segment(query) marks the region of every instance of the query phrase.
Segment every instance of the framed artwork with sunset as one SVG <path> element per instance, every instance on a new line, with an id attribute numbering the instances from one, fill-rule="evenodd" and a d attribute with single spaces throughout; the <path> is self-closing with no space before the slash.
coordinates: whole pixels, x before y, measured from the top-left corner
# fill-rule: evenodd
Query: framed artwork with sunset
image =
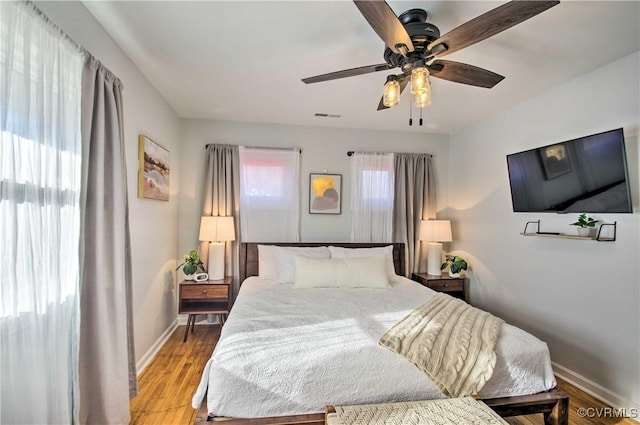
<path id="1" fill-rule="evenodd" d="M 338 174 L 315 174 L 311 173 L 309 187 L 309 214 L 341 214 L 341 203 L 342 199 L 341 188 L 341 183 L 342 175 Z"/>
<path id="2" fill-rule="evenodd" d="M 144 135 L 139 135 L 139 160 L 138 183 L 138 197 L 165 201 L 169 201 L 170 177 L 170 155 L 169 151 Z"/>

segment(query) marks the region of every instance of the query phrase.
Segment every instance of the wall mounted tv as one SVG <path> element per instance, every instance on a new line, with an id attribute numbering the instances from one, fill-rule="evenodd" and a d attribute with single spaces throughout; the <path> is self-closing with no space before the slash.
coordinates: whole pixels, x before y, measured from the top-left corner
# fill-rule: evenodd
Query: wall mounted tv
<path id="1" fill-rule="evenodd" d="M 631 201 L 624 140 L 622 128 L 508 155 L 507 160 L 513 207 L 514 212 L 602 213 L 632 213 L 632 205 Z"/>

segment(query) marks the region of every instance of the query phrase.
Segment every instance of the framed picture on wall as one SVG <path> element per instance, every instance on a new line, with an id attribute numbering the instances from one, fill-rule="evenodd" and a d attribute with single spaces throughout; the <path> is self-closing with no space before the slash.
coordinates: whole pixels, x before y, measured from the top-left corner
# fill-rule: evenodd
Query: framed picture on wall
<path id="1" fill-rule="evenodd" d="M 341 183 L 342 175 L 338 174 L 310 174 L 309 191 L 309 214 L 341 214 L 341 203 L 342 199 L 341 192 Z"/>
<path id="2" fill-rule="evenodd" d="M 139 160 L 138 183 L 138 197 L 167 201 L 169 200 L 170 178 L 170 152 L 144 135 L 139 135 Z"/>

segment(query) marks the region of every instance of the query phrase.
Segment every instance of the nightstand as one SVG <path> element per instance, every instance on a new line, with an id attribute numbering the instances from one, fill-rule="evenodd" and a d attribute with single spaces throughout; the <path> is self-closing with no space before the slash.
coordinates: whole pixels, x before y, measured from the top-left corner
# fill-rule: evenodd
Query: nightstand
<path id="1" fill-rule="evenodd" d="M 188 332 L 190 326 L 193 333 L 195 319 L 198 314 L 217 314 L 221 327 L 224 323 L 225 315 L 229 314 L 229 304 L 233 278 L 234 277 L 228 276 L 219 280 L 212 280 L 200 282 L 190 281 L 184 281 L 179 284 L 179 314 L 187 313 L 189 314 L 183 342 L 187 340 Z"/>
<path id="2" fill-rule="evenodd" d="M 443 292 L 461 299 L 466 300 L 466 291 L 465 287 L 466 277 L 450 277 L 447 273 L 440 276 L 430 275 L 426 273 L 413 273 L 411 279 L 437 292 Z"/>

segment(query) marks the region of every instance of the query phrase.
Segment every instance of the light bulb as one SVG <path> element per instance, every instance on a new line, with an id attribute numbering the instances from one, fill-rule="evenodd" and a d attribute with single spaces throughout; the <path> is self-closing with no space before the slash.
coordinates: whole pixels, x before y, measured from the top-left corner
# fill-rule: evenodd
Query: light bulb
<path id="1" fill-rule="evenodd" d="M 383 105 L 387 107 L 392 107 L 398 104 L 400 95 L 400 86 L 396 78 L 389 78 L 385 84 L 383 99 Z"/>
<path id="2" fill-rule="evenodd" d="M 429 73 L 426 67 L 417 67 L 412 70 L 411 77 L 411 94 L 416 94 L 421 92 L 425 90 L 425 89 L 429 83 L 428 81 Z"/>
<path id="3" fill-rule="evenodd" d="M 431 92 L 429 79 L 427 77 L 426 84 L 423 90 L 413 95 L 414 103 L 415 107 L 421 108 L 425 107 L 431 104 Z"/>
<path id="4" fill-rule="evenodd" d="M 429 92 L 423 92 L 418 94 L 414 95 L 414 105 L 419 108 L 422 108 L 427 106 L 431 104 L 431 100 Z"/>

